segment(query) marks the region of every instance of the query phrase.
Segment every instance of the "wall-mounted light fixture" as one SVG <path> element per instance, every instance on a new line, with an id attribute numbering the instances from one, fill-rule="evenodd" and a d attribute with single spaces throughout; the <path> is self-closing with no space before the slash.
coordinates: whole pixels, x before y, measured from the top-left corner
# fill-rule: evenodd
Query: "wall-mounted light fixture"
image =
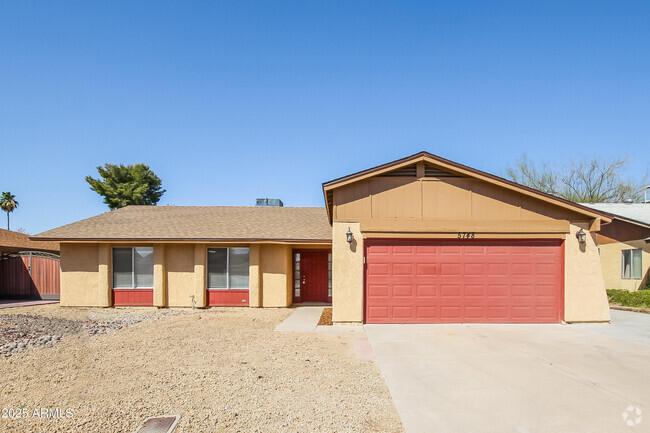
<path id="1" fill-rule="evenodd" d="M 354 239 L 353 234 L 350 229 L 349 227 L 346 233 L 346 238 L 348 243 L 352 243 Z"/>
<path id="2" fill-rule="evenodd" d="M 579 243 L 584 244 L 586 241 L 586 234 L 582 228 L 576 233 L 576 238 L 578 239 Z"/>

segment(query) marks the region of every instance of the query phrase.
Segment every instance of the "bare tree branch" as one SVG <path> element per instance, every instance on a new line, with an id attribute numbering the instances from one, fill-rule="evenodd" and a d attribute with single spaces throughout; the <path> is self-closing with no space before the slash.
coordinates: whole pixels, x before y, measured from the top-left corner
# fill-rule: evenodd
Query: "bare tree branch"
<path id="1" fill-rule="evenodd" d="M 630 160 L 626 157 L 620 157 L 609 160 L 594 156 L 591 160 L 573 161 L 566 164 L 554 165 L 544 162 L 538 166 L 524 154 L 512 166 L 507 168 L 506 173 L 509 178 L 515 182 L 532 188 L 576 202 L 621 202 L 627 199 L 641 202 L 644 182 L 625 177 L 625 172 Z"/>

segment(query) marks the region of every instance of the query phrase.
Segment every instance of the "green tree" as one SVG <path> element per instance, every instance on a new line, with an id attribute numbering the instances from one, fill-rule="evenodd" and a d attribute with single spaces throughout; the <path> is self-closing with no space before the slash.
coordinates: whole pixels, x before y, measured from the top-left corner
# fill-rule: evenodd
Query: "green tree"
<path id="1" fill-rule="evenodd" d="M 580 203 L 621 202 L 628 199 L 635 201 L 641 201 L 643 182 L 636 181 L 630 178 L 625 177 L 625 171 L 629 160 L 625 157 L 614 158 L 610 160 L 598 157 L 577 161 L 572 161 L 564 164 L 534 163 L 524 155 L 506 170 L 507 176 L 515 182 L 571 201 Z"/>
<path id="2" fill-rule="evenodd" d="M 2 192 L 2 195 L 0 199 L 0 208 L 7 213 L 7 230 L 11 229 L 10 228 L 10 219 L 9 215 L 17 208 L 19 204 L 16 200 L 14 195 L 9 192 Z"/>
<path id="3" fill-rule="evenodd" d="M 125 165 L 106 164 L 102 167 L 96 167 L 101 179 L 96 179 L 86 175 L 85 180 L 91 185 L 90 189 L 104 197 L 104 202 L 112 210 L 131 205 L 156 205 L 166 190 L 161 189 L 162 181 L 146 164 Z"/>

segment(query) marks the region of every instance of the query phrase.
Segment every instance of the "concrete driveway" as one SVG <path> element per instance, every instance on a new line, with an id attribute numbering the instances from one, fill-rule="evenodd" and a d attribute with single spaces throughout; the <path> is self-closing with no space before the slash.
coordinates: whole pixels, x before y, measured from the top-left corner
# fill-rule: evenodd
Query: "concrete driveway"
<path id="1" fill-rule="evenodd" d="M 620 432 L 650 431 L 650 315 L 612 310 L 612 324 L 592 325 L 365 325 L 365 329 L 400 416 L 407 432 L 501 433 Z M 634 426 L 627 426 L 622 413 L 632 407 L 626 419 Z"/>

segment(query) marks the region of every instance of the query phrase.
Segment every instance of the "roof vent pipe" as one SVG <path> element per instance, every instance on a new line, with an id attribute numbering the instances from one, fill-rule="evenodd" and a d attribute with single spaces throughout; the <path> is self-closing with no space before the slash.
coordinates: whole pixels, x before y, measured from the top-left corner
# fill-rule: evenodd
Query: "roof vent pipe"
<path id="1" fill-rule="evenodd" d="M 623 200 L 623 203 L 627 204 L 631 204 L 634 203 L 634 200 L 630 198 L 628 198 Z"/>

